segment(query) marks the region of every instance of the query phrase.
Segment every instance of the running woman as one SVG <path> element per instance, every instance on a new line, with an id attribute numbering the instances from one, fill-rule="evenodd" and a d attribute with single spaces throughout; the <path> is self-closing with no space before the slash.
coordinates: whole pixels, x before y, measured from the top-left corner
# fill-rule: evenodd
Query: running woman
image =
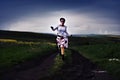
<path id="1" fill-rule="evenodd" d="M 60 56 L 61 54 L 63 61 L 64 59 L 64 52 L 65 50 L 63 49 L 68 48 L 68 37 L 69 35 L 67 31 L 67 26 L 63 25 L 65 24 L 65 18 L 60 18 L 60 22 L 61 24 L 56 27 L 55 28 L 51 26 L 51 28 L 53 31 L 57 30 L 57 38 L 56 39 L 58 48 L 61 50 Z"/>

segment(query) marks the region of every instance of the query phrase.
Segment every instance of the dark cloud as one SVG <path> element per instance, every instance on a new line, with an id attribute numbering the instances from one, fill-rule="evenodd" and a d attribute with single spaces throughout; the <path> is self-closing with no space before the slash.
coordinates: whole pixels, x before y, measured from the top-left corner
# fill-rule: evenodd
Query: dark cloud
<path id="1" fill-rule="evenodd" d="M 114 23 L 119 24 L 120 18 L 119 13 L 120 15 L 120 0 L 0 0 L 0 29 L 5 29 L 1 26 L 4 24 L 8 22 L 14 20 L 12 21 L 19 19 L 20 17 L 24 17 L 30 14 L 37 13 L 43 15 L 44 15 L 44 13 L 55 11 L 64 10 L 70 10 L 74 12 L 75 10 L 78 14 L 82 13 L 86 13 L 88 16 L 92 16 L 94 18 L 103 18 L 101 19 L 106 18 L 112 20 L 114 20 Z M 118 28 L 120 29 L 119 26 Z"/>

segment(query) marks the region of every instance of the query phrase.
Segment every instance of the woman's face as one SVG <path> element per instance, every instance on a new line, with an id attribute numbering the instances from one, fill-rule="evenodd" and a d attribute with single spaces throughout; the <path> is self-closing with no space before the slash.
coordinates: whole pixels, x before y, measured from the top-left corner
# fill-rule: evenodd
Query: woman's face
<path id="1" fill-rule="evenodd" d="M 60 20 L 61 24 L 64 25 L 65 21 L 66 20 Z"/>

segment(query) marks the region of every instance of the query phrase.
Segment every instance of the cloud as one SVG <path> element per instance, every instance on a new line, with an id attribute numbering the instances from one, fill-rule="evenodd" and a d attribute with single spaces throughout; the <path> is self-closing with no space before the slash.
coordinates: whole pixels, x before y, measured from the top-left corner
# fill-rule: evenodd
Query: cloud
<path id="1" fill-rule="evenodd" d="M 53 32 L 50 30 L 50 26 L 52 26 L 57 27 L 55 26 L 59 25 L 59 18 L 61 17 L 65 17 L 66 19 L 66 24 L 68 27 L 68 32 L 72 34 L 101 34 L 101 33 L 105 34 L 109 33 L 114 34 L 112 33 L 116 34 L 117 33 L 118 35 L 119 29 L 118 31 L 119 27 L 119 24 L 114 23 L 114 20 L 110 20 L 106 18 L 107 19 L 103 18 L 99 19 L 99 17 L 93 17 L 92 13 L 88 14 L 92 16 L 90 16 L 86 15 L 89 13 L 78 13 L 74 11 L 68 10 L 63 10 L 59 11 L 49 12 L 43 15 L 37 14 L 39 15 L 33 14 L 30 15 L 19 19 L 6 25 L 6 26 L 10 26 L 7 28 L 6 29 L 18 31 L 29 31 L 33 32 L 48 33 L 55 33 L 57 32 Z M 96 15 L 99 15 L 97 12 Z M 93 14 L 95 14 L 94 12 Z"/>
<path id="2" fill-rule="evenodd" d="M 94 0 L 88 1 L 90 0 L 73 0 L 75 1 L 69 0 L 60 1 L 52 0 L 54 1 L 45 0 L 41 2 L 42 1 L 36 0 L 32 1 L 34 0 L 26 1 L 28 0 L 21 1 L 17 0 L 15 1 L 11 1 L 7 0 L 9 1 L 1 1 L 0 6 L 0 13 L 1 11 L 0 18 L 0 29 L 6 30 L 25 31 L 37 32 L 48 33 L 55 33 L 50 30 L 50 27 L 51 25 L 55 27 L 59 24 L 59 18 L 61 17 L 65 17 L 66 19 L 66 24 L 68 27 L 68 31 L 72 34 L 89 34 L 93 33 L 98 34 L 104 33 L 102 34 L 119 34 L 120 28 L 120 24 L 119 22 L 120 18 L 119 13 L 120 13 L 119 9 L 120 1 L 116 0 L 100 0 L 98 1 Z"/>

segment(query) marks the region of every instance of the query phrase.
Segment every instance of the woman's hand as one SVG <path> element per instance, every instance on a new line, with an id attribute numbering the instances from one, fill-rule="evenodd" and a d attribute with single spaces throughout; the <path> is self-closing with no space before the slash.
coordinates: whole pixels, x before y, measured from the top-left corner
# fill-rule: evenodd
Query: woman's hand
<path id="1" fill-rule="evenodd" d="M 54 32 L 54 29 L 51 25 L 51 28 Z"/>

